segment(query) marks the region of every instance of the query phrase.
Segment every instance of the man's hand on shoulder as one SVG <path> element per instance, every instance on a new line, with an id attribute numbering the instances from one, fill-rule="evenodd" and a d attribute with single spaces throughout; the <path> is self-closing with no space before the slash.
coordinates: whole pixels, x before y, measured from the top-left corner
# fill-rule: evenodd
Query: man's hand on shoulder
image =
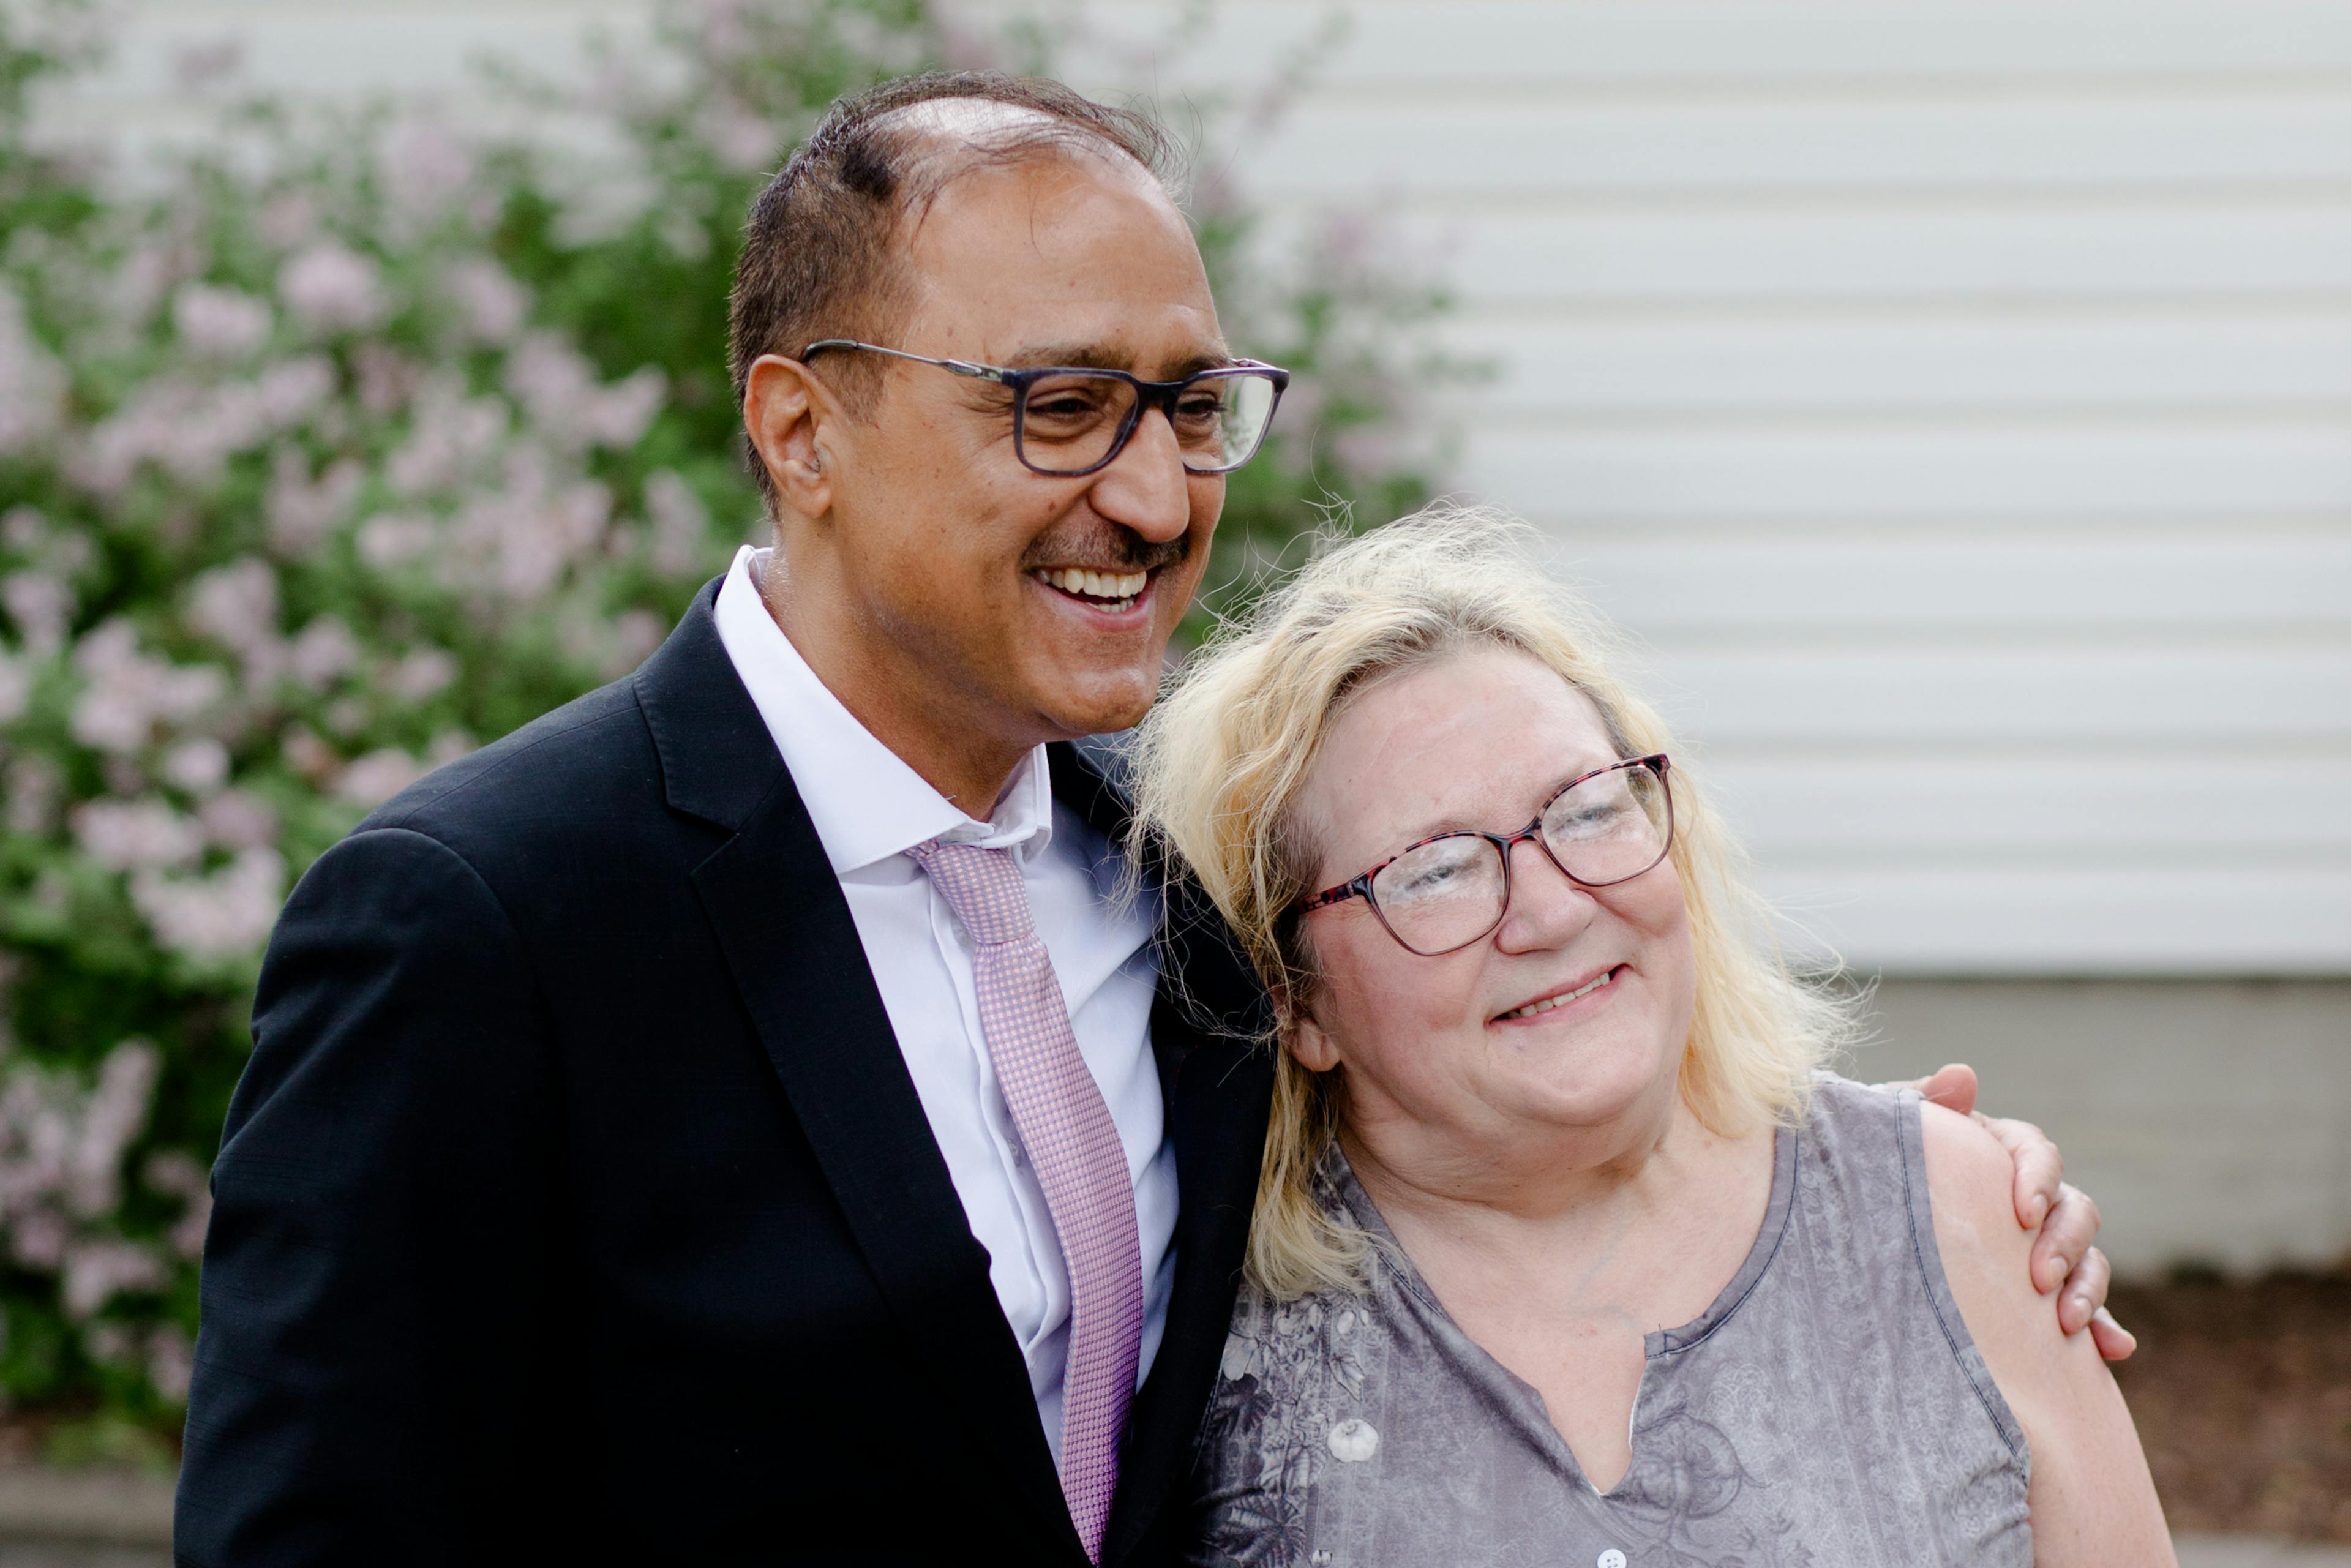
<path id="1" fill-rule="evenodd" d="M 2102 1221 L 2095 1199 L 2063 1179 L 2063 1154 L 2038 1126 L 2022 1121 L 1987 1116 L 1976 1109 L 1978 1079 L 1970 1066 L 1950 1063 L 1927 1078 L 1893 1087 L 1916 1088 L 1927 1101 L 1971 1118 L 2005 1149 L 2012 1164 L 2012 1207 L 2020 1228 L 2041 1231 L 2030 1252 L 2029 1270 L 2034 1289 L 2044 1297 L 2054 1294 L 2060 1328 L 2069 1336 L 2087 1328 L 2101 1357 L 2112 1363 L 2126 1359 L 2137 1349 L 2137 1339 L 2114 1319 L 2105 1305 L 2111 1281 L 2111 1265 L 2094 1242 Z"/>

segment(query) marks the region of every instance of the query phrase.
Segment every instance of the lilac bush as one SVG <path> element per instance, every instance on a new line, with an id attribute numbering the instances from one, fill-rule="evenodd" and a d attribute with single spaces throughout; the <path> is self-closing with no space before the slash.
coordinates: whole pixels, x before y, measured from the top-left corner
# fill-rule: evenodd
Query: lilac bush
<path id="1" fill-rule="evenodd" d="M 1035 34 L 963 30 L 911 0 L 717 0 L 664 9 L 653 48 L 608 49 L 593 80 L 564 90 L 505 78 L 517 131 L 466 132 L 431 110 L 388 103 L 334 112 L 256 99 L 224 106 L 214 139 L 143 178 L 116 177 L 96 151 L 47 146 L 34 133 L 34 91 L 89 58 L 90 13 L 57 0 L 0 0 L 0 1396 L 171 1427 L 187 1383 L 210 1157 L 248 1041 L 248 1008 L 263 944 L 294 877 L 364 814 L 419 777 L 641 661 L 760 515 L 738 458 L 723 356 L 726 286 L 749 195 L 837 92 L 929 63 L 1039 65 Z M 1419 498 L 1421 477 L 1380 445 L 1428 371 L 1400 348 L 1437 303 L 1335 242 L 1272 271 L 1253 261 L 1247 207 L 1222 195 L 1202 211 L 1206 247 L 1247 350 L 1304 372 L 1274 450 L 1233 487 L 1228 538 L 1259 556 L 1347 500 L 1376 517 Z"/>

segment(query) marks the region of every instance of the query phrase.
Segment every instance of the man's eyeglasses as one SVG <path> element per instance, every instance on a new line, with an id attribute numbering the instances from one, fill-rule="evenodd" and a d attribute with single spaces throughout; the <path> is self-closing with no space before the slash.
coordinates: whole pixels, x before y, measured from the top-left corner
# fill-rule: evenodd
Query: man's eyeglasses
<path id="1" fill-rule="evenodd" d="M 1588 889 L 1629 882 L 1663 862 L 1672 841 L 1673 821 L 1667 756 L 1659 754 L 1622 761 L 1571 780 L 1545 802 L 1533 821 L 1513 834 L 1458 830 L 1422 840 L 1352 880 L 1301 901 L 1294 909 L 1301 915 L 1362 895 L 1393 938 L 1416 956 L 1440 956 L 1479 942 L 1503 923 L 1511 892 L 1511 852 L 1517 843 L 1531 839 L 1564 876 Z"/>
<path id="2" fill-rule="evenodd" d="M 937 359 L 852 340 L 824 340 L 807 346 L 802 360 L 829 350 L 865 350 L 941 368 L 951 373 L 999 384 L 1011 392 L 1015 455 L 1032 472 L 1053 476 L 1079 476 L 1100 471 L 1117 458 L 1149 408 L 1162 409 L 1175 433 L 1186 471 L 1201 475 L 1226 474 L 1246 464 L 1262 444 L 1290 372 L 1247 360 L 1170 382 L 1146 381 L 1117 370 L 1057 367 L 1009 369 L 950 359 Z"/>

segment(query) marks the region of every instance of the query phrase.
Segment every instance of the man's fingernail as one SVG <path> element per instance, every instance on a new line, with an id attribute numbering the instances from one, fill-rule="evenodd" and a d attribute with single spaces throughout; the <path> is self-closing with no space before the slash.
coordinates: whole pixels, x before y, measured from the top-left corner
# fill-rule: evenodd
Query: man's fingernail
<path id="1" fill-rule="evenodd" d="M 2041 1282 L 2038 1288 L 2043 1293 L 2055 1290 L 2063 1283 L 2066 1274 L 2065 1265 L 2062 1258 L 2053 1258 L 2042 1266 L 2039 1276 Z"/>
<path id="2" fill-rule="evenodd" d="M 2050 1207 L 2049 1201 L 2045 1196 L 2036 1194 L 2030 1204 L 2031 1226 L 2037 1228 L 2045 1219 Z"/>
<path id="3" fill-rule="evenodd" d="M 2083 1325 L 2087 1326 L 2094 1310 L 2091 1302 L 2086 1296 L 2075 1296 L 2072 1301 L 2072 1305 L 2079 1316 Z"/>

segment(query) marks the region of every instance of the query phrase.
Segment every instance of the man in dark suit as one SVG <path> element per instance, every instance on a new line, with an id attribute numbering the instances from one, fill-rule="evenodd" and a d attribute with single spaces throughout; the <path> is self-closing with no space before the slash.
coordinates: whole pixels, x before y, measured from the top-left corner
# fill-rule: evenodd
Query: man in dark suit
<path id="1" fill-rule="evenodd" d="M 1120 796 L 1073 741 L 1129 727 L 1152 700 L 1168 640 L 1201 575 L 1228 472 L 1253 451 L 1287 378 L 1226 346 L 1188 228 L 1158 182 L 1152 129 L 1050 85 L 969 76 L 895 82 L 839 104 L 756 205 L 734 297 L 733 365 L 776 545 L 741 554 L 643 668 L 426 779 L 371 818 L 302 879 L 273 938 L 220 1158 L 176 1531 L 183 1564 L 1166 1563 L 1181 1550 L 1177 1485 L 1226 1335 L 1268 1114 L 1262 995 L 1209 915 L 1177 882 L 1124 899 Z M 2056 1197 L 2053 1149 L 2014 1128 L 2022 1205 Z M 2095 1215 L 2075 1199 L 2047 1228 L 2061 1265 L 2084 1260 Z M 2066 1310 L 2105 1289 L 2093 1254 Z"/>

